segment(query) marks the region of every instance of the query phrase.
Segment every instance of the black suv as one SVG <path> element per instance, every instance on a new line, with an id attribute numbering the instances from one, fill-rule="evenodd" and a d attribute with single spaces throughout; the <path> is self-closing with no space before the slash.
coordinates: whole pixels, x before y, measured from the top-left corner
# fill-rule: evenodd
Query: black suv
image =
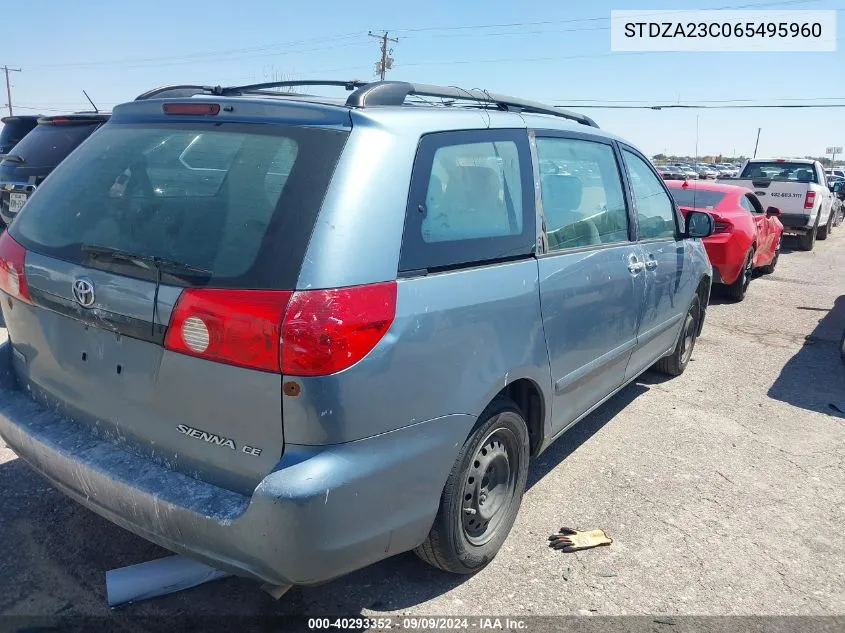
<path id="1" fill-rule="evenodd" d="M 5 226 L 9 225 L 33 191 L 65 157 L 109 119 L 110 114 L 96 113 L 77 113 L 63 116 L 38 117 L 36 126 L 5 155 L 0 163 L 0 218 Z"/>
<path id="2" fill-rule="evenodd" d="M 0 130 L 0 156 L 6 154 L 36 126 L 41 115 L 26 115 L 22 116 L 8 116 L 0 120 L 3 124 L 2 130 Z"/>

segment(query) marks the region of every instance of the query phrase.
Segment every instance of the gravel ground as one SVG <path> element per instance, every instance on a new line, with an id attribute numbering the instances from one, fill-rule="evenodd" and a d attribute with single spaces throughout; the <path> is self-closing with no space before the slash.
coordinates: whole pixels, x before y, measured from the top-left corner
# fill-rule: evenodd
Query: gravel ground
<path id="1" fill-rule="evenodd" d="M 845 614 L 845 538 L 840 530 L 845 514 L 845 371 L 836 347 L 845 324 L 845 230 L 840 229 L 810 253 L 785 250 L 775 274 L 754 279 L 745 302 L 736 305 L 714 296 L 703 333 L 686 374 L 673 380 L 647 373 L 567 434 L 534 463 L 519 518 L 499 557 L 471 579 L 446 575 L 426 567 L 411 554 L 404 554 L 320 587 L 294 589 L 276 603 L 249 581 L 234 578 L 121 609 L 122 613 L 141 616 L 310 614 L 553 615 L 559 614 L 744 615 L 781 614 L 820 615 Z M 33 473 L 0 442 L 0 614 L 108 616 L 103 574 L 110 569 L 163 556 L 166 552 L 114 526 L 63 497 Z M 612 546 L 568 555 L 547 549 L 545 537 L 563 525 L 605 529 L 614 539 Z"/>

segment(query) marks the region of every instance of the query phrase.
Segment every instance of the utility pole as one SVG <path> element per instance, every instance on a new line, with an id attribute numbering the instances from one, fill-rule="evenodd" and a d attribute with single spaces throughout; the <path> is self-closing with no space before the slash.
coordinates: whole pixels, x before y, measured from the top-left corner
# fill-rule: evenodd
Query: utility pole
<path id="1" fill-rule="evenodd" d="M 22 72 L 21 68 L 15 69 L 5 65 L 2 67 L 5 73 L 5 77 L 8 105 L 9 116 L 13 115 L 13 109 L 11 96 L 10 85 L 9 72 Z"/>
<path id="2" fill-rule="evenodd" d="M 761 132 L 761 128 L 758 128 L 758 132 L 757 136 L 753 158 L 756 158 L 757 151 L 759 143 L 760 134 Z"/>
<path id="3" fill-rule="evenodd" d="M 398 38 L 389 38 L 387 31 L 380 35 L 368 31 L 369 36 L 380 40 L 381 60 L 375 64 L 375 72 L 383 82 L 386 71 L 392 68 L 393 59 L 392 57 L 393 49 L 388 49 L 388 42 L 398 43 Z"/>
<path id="4" fill-rule="evenodd" d="M 696 114 L 696 131 L 695 152 L 695 156 L 696 170 L 699 160 L 699 119 L 700 115 Z"/>

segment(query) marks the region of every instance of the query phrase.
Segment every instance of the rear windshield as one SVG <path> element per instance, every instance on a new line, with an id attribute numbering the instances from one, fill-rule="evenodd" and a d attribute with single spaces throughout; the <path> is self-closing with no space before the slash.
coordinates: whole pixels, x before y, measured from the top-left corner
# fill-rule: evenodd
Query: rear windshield
<path id="1" fill-rule="evenodd" d="M 37 124 L 37 119 L 18 119 L 5 122 L 0 132 L 0 154 L 6 154 L 32 130 Z"/>
<path id="2" fill-rule="evenodd" d="M 294 288 L 311 229 L 348 133 L 329 129 L 235 124 L 108 124 L 59 166 L 42 186 L 36 190 L 10 231 L 25 247 L 40 253 L 89 266 L 111 269 L 124 274 L 146 278 L 154 274 L 143 268 L 92 256 L 83 246 L 99 246 L 148 257 L 160 257 L 206 271 L 185 271 L 184 283 L 245 288 Z"/>
<path id="3" fill-rule="evenodd" d="M 816 172 L 812 165 L 804 163 L 774 162 L 756 162 L 747 164 L 740 176 L 741 178 L 762 179 L 778 180 L 813 183 L 817 184 Z"/>
<path id="4" fill-rule="evenodd" d="M 671 194 L 679 207 L 685 207 L 705 209 L 708 208 L 715 208 L 724 198 L 726 194 L 722 192 L 706 190 L 697 190 L 693 187 L 683 188 L 669 187 Z"/>
<path id="5" fill-rule="evenodd" d="M 45 167 L 52 168 L 57 165 L 98 127 L 99 123 L 93 124 L 79 124 L 65 125 L 43 124 L 36 127 L 20 142 L 14 147 L 14 155 L 23 159 L 25 167 Z"/>

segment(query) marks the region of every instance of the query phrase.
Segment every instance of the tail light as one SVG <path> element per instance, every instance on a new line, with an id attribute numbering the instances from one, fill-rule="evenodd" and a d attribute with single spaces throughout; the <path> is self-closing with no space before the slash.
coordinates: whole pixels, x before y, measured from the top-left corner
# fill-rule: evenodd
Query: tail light
<path id="1" fill-rule="evenodd" d="M 731 232 L 733 228 L 733 224 L 729 221 L 722 217 L 715 214 L 711 214 L 714 220 L 715 227 L 714 232 L 717 233 L 726 233 Z"/>
<path id="2" fill-rule="evenodd" d="M 164 345 L 167 349 L 217 362 L 290 375 L 307 376 L 327 375 L 347 369 L 365 357 L 387 332 L 395 317 L 396 297 L 396 282 L 376 284 L 338 289 L 295 291 L 269 291 L 214 289 L 185 289 L 173 310 Z"/>
<path id="3" fill-rule="evenodd" d="M 296 292 L 291 299 L 284 320 L 282 338 L 282 372 L 287 375 L 311 376 L 332 374 L 347 369 L 362 359 L 374 348 L 391 326 L 395 316 L 396 300 L 396 282 L 386 282 L 377 284 L 337 289 Z"/>
<path id="4" fill-rule="evenodd" d="M 815 203 L 816 191 L 807 191 L 804 205 L 804 209 L 812 209 Z"/>
<path id="5" fill-rule="evenodd" d="M 164 344 L 166 349 L 218 362 L 273 372 L 279 372 L 280 354 L 281 323 L 292 292 L 219 289 L 196 289 L 191 288 L 183 290 L 172 313 Z"/>
<path id="6" fill-rule="evenodd" d="M 0 236 L 0 288 L 9 295 L 27 303 L 31 303 L 31 298 L 25 274 L 25 262 L 26 252 L 25 248 L 13 239 L 6 230 Z"/>

